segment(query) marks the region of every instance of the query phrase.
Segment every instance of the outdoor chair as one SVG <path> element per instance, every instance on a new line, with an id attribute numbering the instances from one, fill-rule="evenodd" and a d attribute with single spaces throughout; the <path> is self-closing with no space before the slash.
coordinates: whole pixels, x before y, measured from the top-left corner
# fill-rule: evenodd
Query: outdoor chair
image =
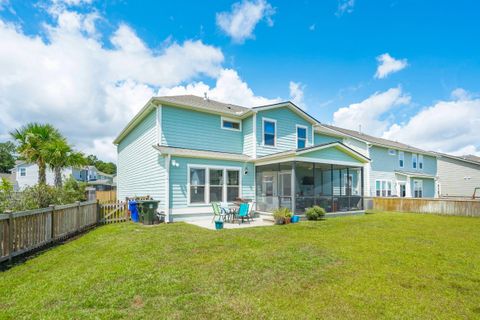
<path id="1" fill-rule="evenodd" d="M 255 211 L 254 212 L 255 202 L 253 201 L 249 203 L 248 204 L 248 219 L 252 221 L 253 221 L 254 217 Z"/>
<path id="2" fill-rule="evenodd" d="M 248 203 L 241 203 L 239 209 L 238 208 L 237 218 L 240 225 L 240 219 L 242 223 L 243 223 L 246 218 L 248 222 L 250 222 L 249 211 L 249 207 Z"/>
<path id="3" fill-rule="evenodd" d="M 219 204 L 215 202 L 212 202 L 213 213 L 213 217 L 212 222 L 214 222 L 217 216 L 220 221 L 223 217 L 223 220 L 225 220 L 225 215 L 223 214 Z"/>

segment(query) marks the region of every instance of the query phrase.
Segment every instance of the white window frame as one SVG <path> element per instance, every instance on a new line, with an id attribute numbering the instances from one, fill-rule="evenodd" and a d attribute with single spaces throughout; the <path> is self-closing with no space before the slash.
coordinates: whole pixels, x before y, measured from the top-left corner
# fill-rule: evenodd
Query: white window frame
<path id="1" fill-rule="evenodd" d="M 424 197 L 423 180 L 415 179 L 413 181 L 413 197 L 416 198 L 422 198 Z M 420 186 L 419 190 L 421 191 L 421 197 L 416 197 L 415 194 L 416 188 L 415 190 L 416 183 Z"/>
<path id="2" fill-rule="evenodd" d="M 223 170 L 222 201 L 220 202 L 227 202 L 227 170 L 232 171 L 239 171 L 239 198 L 242 198 L 242 168 L 234 166 L 223 166 L 207 165 L 187 164 L 187 205 L 192 207 L 199 206 L 206 206 L 211 204 L 210 199 L 210 169 Z M 190 193 L 191 181 L 190 173 L 191 169 L 205 169 L 205 202 L 201 203 L 191 203 Z"/>
<path id="3" fill-rule="evenodd" d="M 418 155 L 414 153 L 412 153 L 412 169 L 413 169 L 417 170 L 418 168 Z"/>
<path id="4" fill-rule="evenodd" d="M 262 117 L 262 146 L 267 147 L 276 147 L 277 145 L 277 121 L 274 119 Z M 271 122 L 275 124 L 274 141 L 274 145 L 265 145 L 265 122 Z"/>
<path id="5" fill-rule="evenodd" d="M 308 141 L 308 127 L 306 126 L 297 124 L 296 126 L 296 130 L 295 134 L 296 138 L 296 146 L 297 150 L 299 148 L 298 145 L 299 140 L 298 131 L 299 128 L 304 129 L 305 129 L 305 138 L 301 138 L 305 140 L 305 147 L 307 147 L 309 146 Z"/>
<path id="6" fill-rule="evenodd" d="M 392 156 L 395 156 L 396 154 L 396 150 L 394 149 L 388 149 L 388 154 Z"/>
<path id="7" fill-rule="evenodd" d="M 384 179 L 379 179 L 375 180 L 375 197 L 391 197 L 393 194 L 393 185 L 392 180 Z M 377 182 L 380 182 L 380 195 L 377 195 L 377 190 L 378 192 L 377 186 Z M 385 191 L 385 195 L 384 196 L 383 191 Z M 388 194 L 388 191 L 390 191 L 390 194 Z M 389 186 L 390 186 L 390 188 L 386 188 Z"/>
<path id="8" fill-rule="evenodd" d="M 423 172 L 424 166 L 424 158 L 422 154 L 419 154 L 418 156 L 418 160 L 417 167 L 418 165 L 418 170 L 422 170 Z"/>
<path id="9" fill-rule="evenodd" d="M 20 167 L 19 169 L 19 173 L 20 177 L 26 177 L 27 175 L 27 169 L 24 167 Z M 22 169 L 24 172 L 23 176 L 22 174 Z"/>
<path id="10" fill-rule="evenodd" d="M 242 130 L 242 121 L 237 119 L 230 118 L 224 117 L 222 115 L 221 120 L 221 128 L 225 130 L 235 131 L 237 132 L 241 132 Z M 240 124 L 239 125 L 239 129 L 232 128 L 228 128 L 224 127 L 224 122 L 226 121 L 236 123 Z"/>
<path id="11" fill-rule="evenodd" d="M 405 155 L 404 151 L 399 151 L 398 154 L 398 162 L 399 168 L 404 168 L 405 164 Z"/>

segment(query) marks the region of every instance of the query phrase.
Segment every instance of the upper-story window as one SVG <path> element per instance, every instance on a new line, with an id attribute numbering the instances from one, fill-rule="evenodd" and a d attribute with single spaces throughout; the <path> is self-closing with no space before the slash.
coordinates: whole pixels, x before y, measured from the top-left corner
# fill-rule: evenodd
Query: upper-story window
<path id="1" fill-rule="evenodd" d="M 276 122 L 275 120 L 263 118 L 263 145 L 268 146 L 275 146 L 276 144 Z"/>
<path id="2" fill-rule="evenodd" d="M 399 165 L 400 168 L 404 168 L 404 153 L 403 151 L 399 151 L 398 153 Z"/>
<path id="3" fill-rule="evenodd" d="M 221 125 L 222 129 L 232 130 L 237 131 L 241 131 L 241 121 L 227 118 L 221 117 Z"/>
<path id="4" fill-rule="evenodd" d="M 297 131 L 297 148 L 305 148 L 307 143 L 307 127 L 303 126 L 297 125 L 296 129 Z"/>
<path id="5" fill-rule="evenodd" d="M 24 177 L 25 175 L 26 177 L 26 168 L 22 167 L 20 169 L 20 176 Z"/>
<path id="6" fill-rule="evenodd" d="M 418 158 L 418 166 L 420 170 L 423 170 L 423 155 L 419 155 Z"/>
<path id="7" fill-rule="evenodd" d="M 417 154 L 412 154 L 412 167 L 413 169 L 417 169 Z"/>
<path id="8" fill-rule="evenodd" d="M 389 155 L 394 155 L 392 156 L 396 155 L 396 151 L 393 149 L 389 149 L 388 152 Z"/>

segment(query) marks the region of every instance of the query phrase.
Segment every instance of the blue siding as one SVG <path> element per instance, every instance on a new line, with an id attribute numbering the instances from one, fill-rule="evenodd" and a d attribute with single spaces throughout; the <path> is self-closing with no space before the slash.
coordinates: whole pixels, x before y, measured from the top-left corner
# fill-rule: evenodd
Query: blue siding
<path id="1" fill-rule="evenodd" d="M 435 197 L 435 184 L 434 179 L 424 178 L 412 178 L 410 182 L 411 187 L 412 197 L 414 196 L 414 180 L 422 180 L 423 188 L 423 197 L 426 198 L 431 198 Z"/>
<path id="2" fill-rule="evenodd" d="M 307 121 L 291 110 L 287 107 L 279 108 L 257 112 L 257 157 L 263 156 L 274 153 L 295 149 L 297 148 L 296 133 L 296 125 L 302 125 L 307 127 L 307 146 L 312 146 L 312 125 Z M 276 145 L 275 147 L 267 146 L 263 146 L 263 136 L 262 138 L 263 130 L 263 118 L 273 119 L 277 121 L 277 125 L 276 130 L 277 130 Z"/>
<path id="3" fill-rule="evenodd" d="M 250 116 L 242 121 L 243 141 L 243 153 L 249 156 L 253 157 L 254 155 L 254 144 L 253 121 L 253 116 Z"/>
<path id="4" fill-rule="evenodd" d="M 408 152 L 404 152 L 404 166 L 402 169 L 399 165 L 399 161 L 398 150 L 396 150 L 395 155 L 389 155 L 388 152 L 389 149 L 387 148 L 376 146 L 372 146 L 370 149 L 370 154 L 372 170 L 377 171 L 387 171 L 392 172 L 396 170 L 403 171 L 416 172 L 420 172 L 432 175 L 436 175 L 437 171 L 437 163 L 436 158 L 432 156 L 424 155 L 424 166 L 423 170 L 413 169 L 412 164 L 412 153 Z"/>
<path id="5" fill-rule="evenodd" d="M 314 136 L 314 144 L 317 145 L 329 143 L 334 142 L 342 142 L 342 139 L 340 138 L 330 136 L 318 133 L 315 133 Z"/>
<path id="6" fill-rule="evenodd" d="M 188 206 L 187 194 L 188 165 L 203 165 L 225 167 L 231 166 L 232 167 L 241 167 L 242 196 L 243 198 L 254 199 L 254 168 L 252 163 L 247 163 L 235 161 L 218 160 L 210 159 L 187 158 L 177 157 L 172 157 L 172 161 L 174 160 L 180 165 L 177 167 L 171 167 L 170 172 L 170 204 L 171 208 L 184 208 Z M 246 166 L 248 169 L 248 175 L 243 174 Z"/>
<path id="7" fill-rule="evenodd" d="M 161 136 L 162 145 L 193 149 L 198 149 L 236 153 L 243 153 L 243 135 L 241 131 L 226 130 L 221 128 L 221 116 L 212 114 L 204 113 L 186 109 L 168 106 L 162 106 L 162 138 Z"/>

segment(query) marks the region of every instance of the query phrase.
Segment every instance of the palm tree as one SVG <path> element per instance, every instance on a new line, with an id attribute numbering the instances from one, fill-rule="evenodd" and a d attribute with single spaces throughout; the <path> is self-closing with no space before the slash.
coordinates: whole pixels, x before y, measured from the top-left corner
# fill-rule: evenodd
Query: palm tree
<path id="1" fill-rule="evenodd" d="M 45 158 L 45 152 L 42 151 L 47 144 L 62 137 L 58 130 L 49 124 L 30 123 L 20 128 L 15 130 L 10 133 L 13 138 L 17 141 L 18 145 L 17 150 L 23 159 L 31 163 L 37 163 L 39 170 L 38 184 L 46 184 L 46 168 L 47 164 Z"/>
<path id="2" fill-rule="evenodd" d="M 70 166 L 75 167 L 80 167 L 86 165 L 86 160 L 83 153 L 75 151 L 68 143 L 65 138 L 61 137 L 50 142 L 45 145 L 43 149 L 44 154 L 44 158 L 47 164 L 53 169 L 54 173 L 54 183 L 56 187 L 62 187 L 62 170 L 65 168 Z"/>

